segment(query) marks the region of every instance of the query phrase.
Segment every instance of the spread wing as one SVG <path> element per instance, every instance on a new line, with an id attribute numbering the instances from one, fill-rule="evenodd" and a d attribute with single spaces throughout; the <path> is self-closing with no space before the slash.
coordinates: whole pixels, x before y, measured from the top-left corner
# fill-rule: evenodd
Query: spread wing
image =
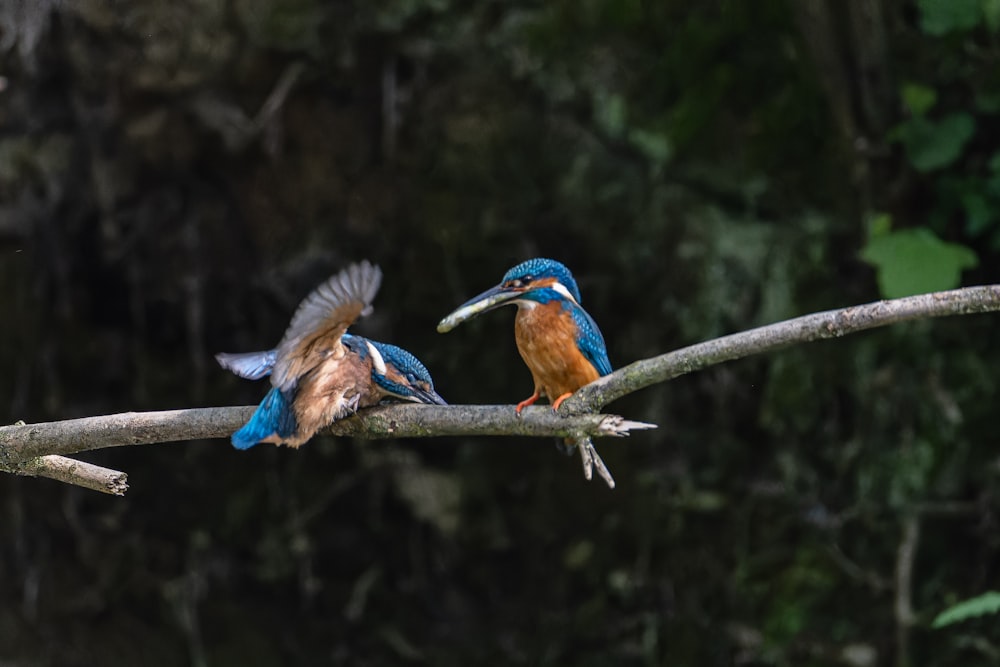
<path id="1" fill-rule="evenodd" d="M 609 375 L 612 371 L 611 364 L 607 354 L 606 347 L 603 337 L 597 325 L 587 312 L 581 307 L 576 304 L 571 304 L 571 311 L 578 330 L 577 343 L 582 354 L 590 361 L 601 376 Z"/>
<path id="2" fill-rule="evenodd" d="M 276 357 L 271 381 L 273 386 L 288 390 L 293 387 L 297 379 L 328 357 L 339 358 L 346 352 L 340 338 L 357 318 L 370 312 L 371 305 L 383 277 L 378 267 L 366 261 L 349 266 L 323 283 L 301 302 L 276 350 Z"/>
<path id="3" fill-rule="evenodd" d="M 223 368 L 230 371 L 240 377 L 251 380 L 257 380 L 270 374 L 275 363 L 277 350 L 272 350 L 260 352 L 238 353 L 218 353 L 215 358 Z"/>

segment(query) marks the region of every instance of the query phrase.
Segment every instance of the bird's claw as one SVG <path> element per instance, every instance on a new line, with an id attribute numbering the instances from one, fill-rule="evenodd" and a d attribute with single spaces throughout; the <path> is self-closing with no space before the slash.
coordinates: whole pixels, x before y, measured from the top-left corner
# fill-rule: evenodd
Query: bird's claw
<path id="1" fill-rule="evenodd" d="M 521 413 L 524 408 L 532 405 L 540 398 L 540 394 L 536 391 L 533 395 L 526 399 L 518 403 L 515 407 L 515 412 L 518 417 L 520 417 Z"/>

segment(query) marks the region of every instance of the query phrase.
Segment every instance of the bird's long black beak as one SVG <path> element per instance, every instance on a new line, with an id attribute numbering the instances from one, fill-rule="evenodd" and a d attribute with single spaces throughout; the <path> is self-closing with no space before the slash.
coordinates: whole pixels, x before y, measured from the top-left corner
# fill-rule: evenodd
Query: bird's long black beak
<path id="1" fill-rule="evenodd" d="M 453 329 L 463 322 L 478 315 L 506 304 L 523 293 L 524 290 L 505 288 L 498 285 L 469 300 L 442 320 L 437 327 L 438 333 L 445 333 Z"/>
<path id="2" fill-rule="evenodd" d="M 417 388 L 414 388 L 414 393 L 422 403 L 440 405 L 448 405 L 446 401 L 432 389 L 425 390 Z"/>

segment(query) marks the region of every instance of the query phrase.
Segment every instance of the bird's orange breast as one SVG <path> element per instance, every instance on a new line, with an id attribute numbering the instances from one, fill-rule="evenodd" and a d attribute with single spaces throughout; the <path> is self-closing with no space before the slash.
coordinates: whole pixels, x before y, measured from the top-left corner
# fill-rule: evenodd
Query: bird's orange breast
<path id="1" fill-rule="evenodd" d="M 520 306 L 515 321 L 515 338 L 519 352 L 532 374 L 537 388 L 552 400 L 564 394 L 573 392 L 598 378 L 600 374 L 578 348 L 576 326 L 570 313 L 558 302 L 554 301 L 545 304 L 539 304 L 533 307 Z"/>

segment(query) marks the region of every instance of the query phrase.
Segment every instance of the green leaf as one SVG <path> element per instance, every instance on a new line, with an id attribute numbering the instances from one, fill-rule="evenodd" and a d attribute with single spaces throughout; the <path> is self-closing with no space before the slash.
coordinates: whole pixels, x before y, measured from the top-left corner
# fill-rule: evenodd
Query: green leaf
<path id="1" fill-rule="evenodd" d="M 644 130 L 640 128 L 635 128 L 629 132 L 629 141 L 648 158 L 655 163 L 660 164 L 668 162 L 672 156 L 673 152 L 669 138 L 662 134 L 651 131 Z"/>
<path id="2" fill-rule="evenodd" d="M 870 238 L 868 244 L 861 250 L 861 258 L 876 268 L 879 288 L 883 298 L 894 298 L 955 288 L 959 285 L 961 270 L 976 266 L 978 262 L 976 255 L 968 247 L 942 241 L 929 230 L 921 228 L 900 230 L 886 235 Z"/>
<path id="3" fill-rule="evenodd" d="M 891 230 L 892 220 L 892 216 L 884 212 L 880 212 L 870 217 L 868 222 L 869 236 L 872 237 L 884 236 L 889 234 Z"/>
<path id="4" fill-rule="evenodd" d="M 939 628 L 969 619 L 987 614 L 995 614 L 1000 612 L 1000 592 L 990 591 L 959 603 L 941 612 L 934 620 L 932 624 L 932 628 Z"/>
<path id="5" fill-rule="evenodd" d="M 977 91 L 974 100 L 974 105 L 977 111 L 987 114 L 992 114 L 1000 112 L 1000 91 Z"/>
<path id="6" fill-rule="evenodd" d="M 975 124 L 973 117 L 965 112 L 955 112 L 936 122 L 922 117 L 915 118 L 898 127 L 897 136 L 905 147 L 909 160 L 918 171 L 925 172 L 948 166 L 960 156 L 966 144 L 973 135 Z"/>
<path id="7" fill-rule="evenodd" d="M 565 566 L 569 569 L 574 570 L 578 570 L 582 568 L 593 558 L 595 551 L 595 545 L 593 541 L 585 539 L 575 543 L 567 548 L 563 555 L 563 561 Z"/>
<path id="8" fill-rule="evenodd" d="M 718 511 L 725 508 L 728 504 L 728 500 L 725 495 L 717 492 L 706 490 L 697 490 L 687 493 L 678 501 L 684 508 L 697 512 L 705 512 L 709 513 Z"/>
<path id="9" fill-rule="evenodd" d="M 937 93 L 933 88 L 921 84 L 911 83 L 907 83 L 902 86 L 901 91 L 901 96 L 904 103 L 911 114 L 915 116 L 920 116 L 924 115 L 933 107 L 937 100 Z"/>
<path id="10" fill-rule="evenodd" d="M 611 138 L 618 138 L 623 134 L 626 124 L 626 103 L 624 97 L 618 94 L 595 95 L 594 104 L 595 114 L 597 122 Z"/>
<path id="11" fill-rule="evenodd" d="M 968 191 L 961 196 L 962 206 L 965 212 L 966 217 L 965 232 L 971 236 L 977 236 L 993 226 L 997 219 L 997 211 L 995 205 L 985 196 L 977 191 Z"/>
<path id="12" fill-rule="evenodd" d="M 936 458 L 933 445 L 926 439 L 917 437 L 906 446 L 893 449 L 885 458 L 890 462 L 886 497 L 890 507 L 898 509 L 912 505 L 916 500 L 925 496 L 935 467 Z"/>
<path id="13" fill-rule="evenodd" d="M 982 4 L 983 14 L 987 25 L 991 32 L 996 32 L 1000 27 L 1000 0 L 983 0 Z"/>
<path id="14" fill-rule="evenodd" d="M 983 8 L 981 0 L 917 0 L 921 16 L 921 27 L 927 34 L 939 36 L 958 30 L 969 30 L 978 26 L 983 19 Z"/>

